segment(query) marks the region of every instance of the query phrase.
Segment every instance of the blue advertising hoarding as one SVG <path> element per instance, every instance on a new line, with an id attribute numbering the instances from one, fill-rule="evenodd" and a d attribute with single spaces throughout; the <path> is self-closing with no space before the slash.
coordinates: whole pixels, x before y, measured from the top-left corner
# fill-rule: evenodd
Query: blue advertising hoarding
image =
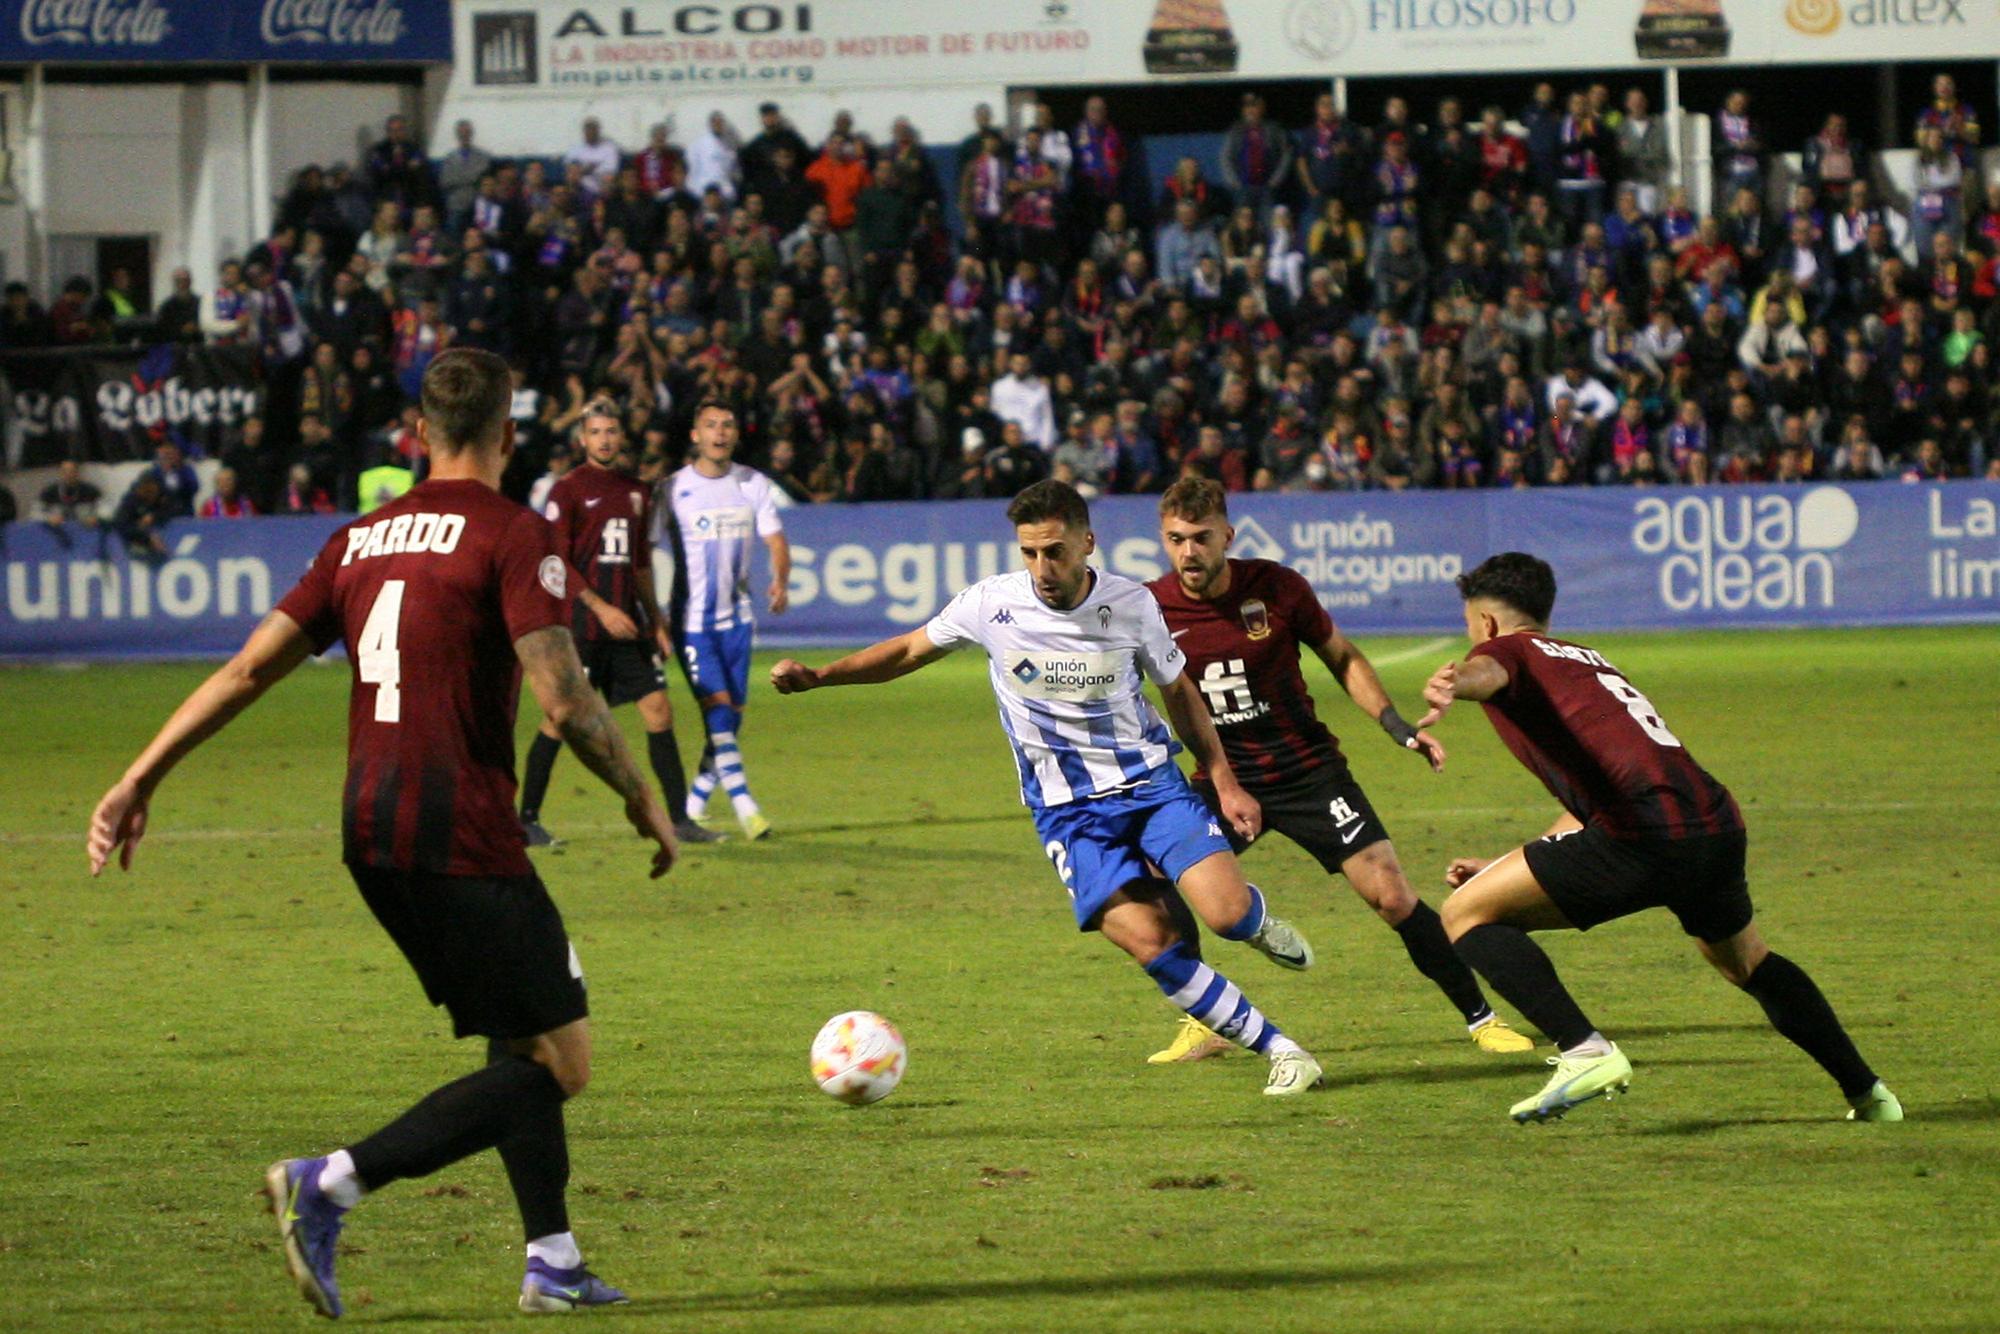
<path id="1" fill-rule="evenodd" d="M 1561 583 L 1557 622 L 1576 631 L 1811 625 L 1908 624 L 2000 620 L 2000 483 L 1946 483 L 1232 496 L 1237 555 L 1278 560 L 1304 573 L 1342 628 L 1360 634 L 1451 632 L 1462 624 L 1452 580 L 1493 551 L 1524 548 L 1550 559 Z M 181 521 L 167 528 L 168 560 L 135 563 L 103 531 L 17 523 L 0 530 L 5 569 L 0 595 L 0 657 L 44 660 L 212 656 L 230 653 L 304 570 L 338 518 Z M 856 645 L 920 626 L 962 586 L 1018 563 L 1000 501 L 797 507 L 784 512 L 795 561 L 787 613 L 759 616 L 764 645 Z M 1154 502 L 1142 496 L 1100 500 L 1092 510 L 1103 566 L 1138 579 L 1163 573 Z"/>
<path id="2" fill-rule="evenodd" d="M 452 58 L 450 0 L 7 0 L 0 7 L 0 63 L 139 62 L 333 62 L 356 61 L 445 62 Z"/>

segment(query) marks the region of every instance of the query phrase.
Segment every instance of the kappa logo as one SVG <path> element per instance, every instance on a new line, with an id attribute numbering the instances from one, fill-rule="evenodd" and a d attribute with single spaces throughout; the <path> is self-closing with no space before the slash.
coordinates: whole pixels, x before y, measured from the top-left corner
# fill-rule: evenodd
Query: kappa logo
<path id="1" fill-rule="evenodd" d="M 1260 524 L 1253 518 L 1245 517 L 1236 522 L 1236 538 L 1227 554 L 1242 559 L 1258 559 L 1282 561 L 1286 554 L 1285 548 Z"/>
<path id="2" fill-rule="evenodd" d="M 1041 675 L 1039 668 L 1031 660 L 1024 658 L 1013 667 L 1011 672 L 1022 684 L 1027 685 L 1034 683 Z"/>
<path id="3" fill-rule="evenodd" d="M 1015 623 L 1010 610 L 1003 608 L 992 615 L 989 619 L 990 624 L 1011 625 Z"/>
<path id="4" fill-rule="evenodd" d="M 1217 838 L 1225 837 L 1218 822 L 1210 821 L 1208 824 L 1207 829 L 1209 836 Z"/>

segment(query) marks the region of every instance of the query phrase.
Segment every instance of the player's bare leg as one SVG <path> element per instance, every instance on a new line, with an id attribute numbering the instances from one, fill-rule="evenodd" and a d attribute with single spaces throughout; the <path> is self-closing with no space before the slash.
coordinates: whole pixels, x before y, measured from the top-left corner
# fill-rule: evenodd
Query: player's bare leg
<path id="1" fill-rule="evenodd" d="M 1518 847 L 1469 876 L 1446 901 L 1442 916 L 1447 933 L 1461 957 L 1526 1018 L 1554 1041 L 1560 1055 L 1549 1059 L 1556 1072 L 1538 1094 L 1515 1104 L 1509 1114 L 1522 1123 L 1558 1118 L 1574 1105 L 1628 1087 L 1632 1071 L 1628 1059 L 1588 1020 L 1563 985 L 1546 953 L 1528 936 L 1529 931 L 1571 928 L 1571 924 L 1536 880 Z M 1466 869 L 1464 862 L 1453 867 L 1453 878 Z"/>
<path id="2" fill-rule="evenodd" d="M 1249 945 L 1278 965 L 1293 970 L 1305 970 L 1313 964 L 1314 953 L 1302 934 L 1285 921 L 1267 913 L 1263 893 L 1247 881 L 1234 854 L 1219 851 L 1185 870 L 1176 885 L 1188 904 L 1209 927 L 1224 938 Z"/>
<path id="3" fill-rule="evenodd" d="M 1788 959 L 1769 950 L 1754 921 L 1735 934 L 1721 941 L 1696 941 L 1701 953 L 1727 980 L 1757 999 L 1775 1029 L 1812 1057 L 1839 1084 L 1850 1105 L 1849 1120 L 1894 1122 L 1904 1119 L 1900 1103 L 1859 1054 L 1830 1005 L 1806 972 Z"/>
<path id="4" fill-rule="evenodd" d="M 540 821 L 540 809 L 549 785 L 554 765 L 563 745 L 558 731 L 548 719 L 543 718 L 524 762 L 521 793 L 520 816 L 527 845 L 531 848 L 560 846 L 560 842 L 549 833 Z"/>
<path id="5" fill-rule="evenodd" d="M 722 841 L 724 835 L 705 829 L 687 817 L 688 790 L 673 726 L 673 712 L 667 691 L 655 690 L 639 698 L 635 705 L 647 735 L 648 759 L 662 791 L 666 809 L 675 818 L 675 832 L 683 844 L 702 844 Z"/>
<path id="6" fill-rule="evenodd" d="M 1488 1003 L 1471 968 L 1456 953 L 1435 910 L 1422 901 L 1408 881 L 1391 842 L 1385 839 L 1367 846 L 1343 862 L 1340 869 L 1355 893 L 1399 936 L 1416 970 L 1432 981 L 1458 1009 L 1477 1047 L 1491 1053 L 1516 1053 L 1532 1050 L 1534 1043 L 1498 1018 Z"/>
<path id="7" fill-rule="evenodd" d="M 1171 1002 L 1227 1040 L 1271 1058 L 1271 1073 L 1264 1092 L 1272 1096 L 1291 1096 L 1318 1084 L 1322 1072 L 1317 1062 L 1266 1018 L 1231 981 L 1200 960 L 1198 942 L 1187 939 L 1168 906 L 1148 881 L 1113 895 L 1095 925 L 1106 938 L 1137 960 Z"/>

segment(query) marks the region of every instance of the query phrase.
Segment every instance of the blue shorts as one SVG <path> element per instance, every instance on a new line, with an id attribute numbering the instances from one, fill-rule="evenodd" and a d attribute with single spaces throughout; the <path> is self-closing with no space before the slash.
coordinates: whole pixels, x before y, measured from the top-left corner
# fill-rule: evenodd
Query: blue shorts
<path id="1" fill-rule="evenodd" d="M 1174 766 L 1164 766 L 1138 787 L 1112 795 L 1033 810 L 1037 832 L 1071 900 L 1079 930 L 1092 930 L 1111 897 L 1131 883 L 1153 877 L 1149 862 L 1172 882 L 1205 858 L 1232 848 L 1220 824 Z"/>
<path id="2" fill-rule="evenodd" d="M 733 705 L 740 708 L 746 700 L 752 649 L 753 627 L 747 623 L 723 630 L 684 630 L 678 638 L 690 686 L 698 700 L 714 694 L 726 695 Z"/>

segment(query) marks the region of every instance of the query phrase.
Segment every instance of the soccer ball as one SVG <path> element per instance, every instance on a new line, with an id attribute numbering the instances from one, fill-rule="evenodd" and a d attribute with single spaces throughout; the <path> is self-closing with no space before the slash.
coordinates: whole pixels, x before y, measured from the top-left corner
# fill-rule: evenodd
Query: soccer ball
<path id="1" fill-rule="evenodd" d="M 856 1106 L 874 1103 L 895 1090 L 907 1068 L 907 1046 L 894 1024 L 877 1013 L 857 1010 L 834 1015 L 819 1031 L 811 1046 L 811 1072 L 820 1089 L 840 1102 Z"/>

